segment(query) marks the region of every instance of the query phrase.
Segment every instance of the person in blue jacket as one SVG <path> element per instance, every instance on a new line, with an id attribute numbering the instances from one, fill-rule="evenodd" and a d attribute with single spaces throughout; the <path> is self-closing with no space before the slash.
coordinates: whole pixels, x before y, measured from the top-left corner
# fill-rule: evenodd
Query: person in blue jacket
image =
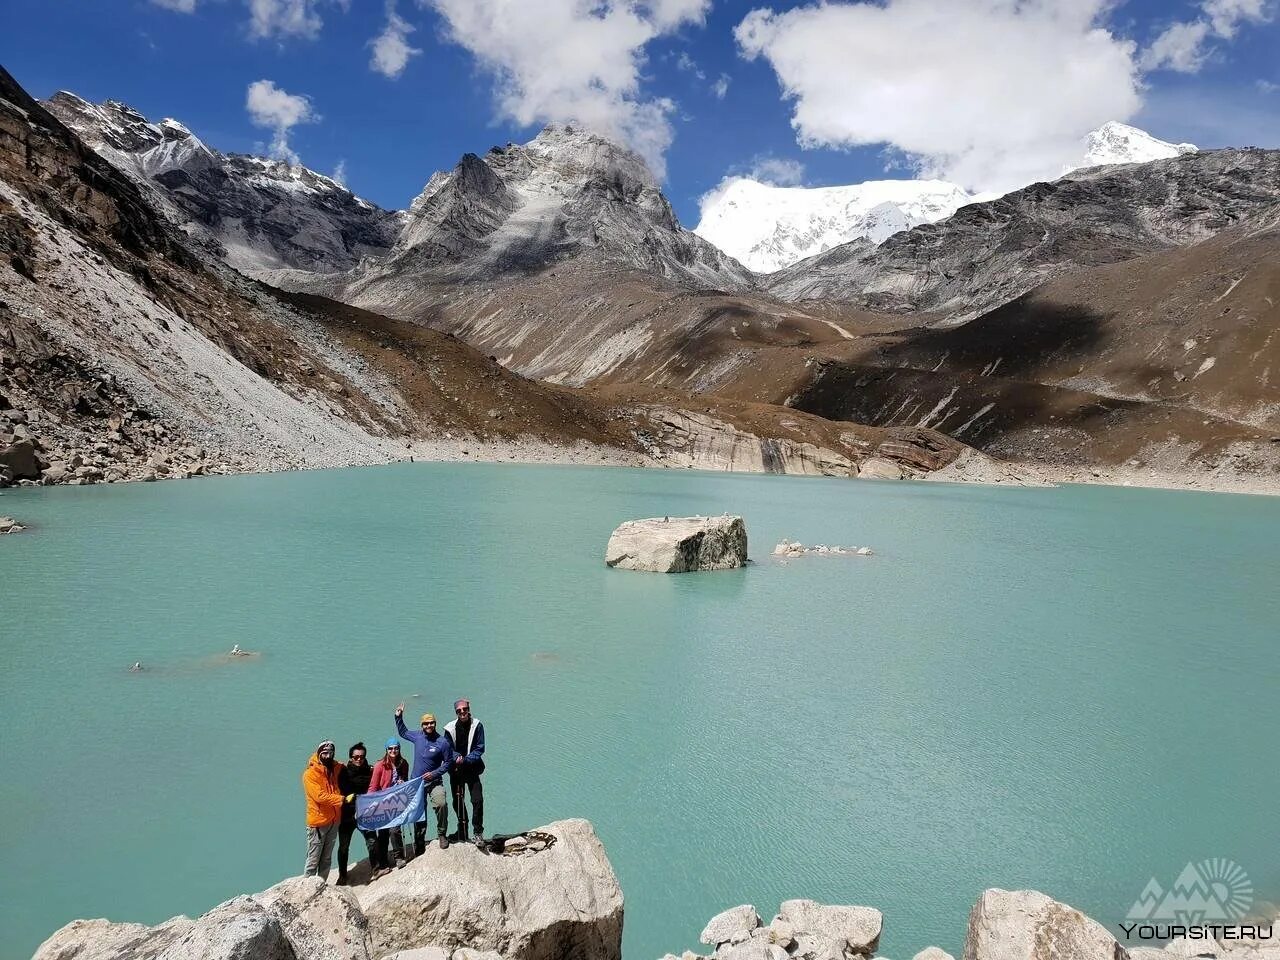
<path id="1" fill-rule="evenodd" d="M 449 740 L 437 732 L 435 715 L 428 713 L 421 716 L 421 733 L 408 730 L 403 721 L 404 704 L 400 703 L 395 710 L 395 722 L 400 737 L 414 744 L 414 752 L 411 778 L 422 777 L 428 797 L 435 813 L 438 839 L 441 850 L 447 847 L 448 802 L 443 784 L 445 774 L 453 764 L 454 752 Z M 426 822 L 419 822 L 414 825 L 415 854 L 421 856 L 425 850 Z"/>
<path id="2" fill-rule="evenodd" d="M 483 847 L 485 843 L 483 832 L 483 792 L 481 778 L 485 768 L 483 759 L 485 741 L 483 725 L 472 716 L 469 700 L 461 698 L 454 703 L 456 719 L 445 725 L 445 734 L 455 751 L 455 757 L 450 772 L 450 778 L 458 827 L 458 839 L 466 841 L 467 817 L 465 791 L 470 793 L 472 813 L 470 821 L 476 846 Z"/>

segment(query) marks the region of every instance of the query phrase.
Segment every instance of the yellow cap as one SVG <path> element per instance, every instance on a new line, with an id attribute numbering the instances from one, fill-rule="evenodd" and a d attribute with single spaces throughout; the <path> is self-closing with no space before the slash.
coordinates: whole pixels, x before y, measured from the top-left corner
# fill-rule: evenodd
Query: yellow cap
<path id="1" fill-rule="evenodd" d="M 420 723 L 424 724 L 428 722 L 435 722 L 436 719 L 433 713 L 424 713 L 421 718 Z"/>

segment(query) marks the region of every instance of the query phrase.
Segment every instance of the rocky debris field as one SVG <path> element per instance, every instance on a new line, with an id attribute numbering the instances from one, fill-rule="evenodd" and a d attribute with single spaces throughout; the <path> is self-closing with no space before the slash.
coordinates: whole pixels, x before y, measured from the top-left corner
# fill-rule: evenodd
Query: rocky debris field
<path id="1" fill-rule="evenodd" d="M 1176 939 L 1161 947 L 1124 947 L 1100 923 L 1073 908 L 1034 890 L 1008 891 L 994 888 L 984 891 L 970 913 L 961 960 L 1184 960 L 1199 957 L 1227 960 L 1273 960 L 1280 952 L 1269 939 L 1242 939 L 1226 941 Z M 822 905 L 810 900 L 783 901 L 776 916 L 766 925 L 751 904 L 734 907 L 710 919 L 699 939 L 712 950 L 706 953 L 665 954 L 664 960 L 878 960 L 883 921 L 881 912 L 871 907 Z M 954 960 L 951 954 L 932 945 L 915 954 L 913 960 Z"/>

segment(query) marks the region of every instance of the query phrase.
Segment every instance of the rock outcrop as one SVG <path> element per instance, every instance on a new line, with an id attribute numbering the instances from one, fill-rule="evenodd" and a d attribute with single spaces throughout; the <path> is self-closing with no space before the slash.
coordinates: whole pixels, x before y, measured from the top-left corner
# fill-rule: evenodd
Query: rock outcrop
<path id="1" fill-rule="evenodd" d="M 555 836 L 556 842 L 541 852 L 483 856 L 468 845 L 457 844 L 444 851 L 433 846 L 401 870 L 358 890 L 357 896 L 367 918 L 376 956 L 427 946 L 495 951 L 508 960 L 620 960 L 624 898 L 602 845 L 587 820 L 573 819 L 553 823 L 537 831 Z"/>
<path id="2" fill-rule="evenodd" d="M 1128 953 L 1101 924 L 1077 910 L 1036 891 L 1007 891 L 999 889 L 989 889 L 984 892 L 970 913 L 962 960 L 1128 960 Z"/>
<path id="3" fill-rule="evenodd" d="M 709 957 L 687 951 L 682 955 L 667 954 L 662 960 L 852 960 L 874 956 L 879 947 L 883 919 L 880 911 L 868 907 L 825 905 L 809 900 L 789 900 L 781 904 L 777 917 L 767 926 L 762 925 L 753 905 L 735 907 L 714 917 L 700 936 L 701 941 L 715 948 Z M 961 960 L 1130 960 L 1130 955 L 1100 924 L 1072 908 L 1037 891 L 985 890 L 971 912 Z M 953 960 L 950 954 L 933 945 L 917 953 L 914 960 Z M 1145 952 L 1162 955 L 1147 960 L 1173 960 L 1181 954 L 1151 949 Z M 1241 951 L 1239 960 L 1254 960 Z"/>
<path id="4" fill-rule="evenodd" d="M 12 518 L 5 516 L 0 516 L 0 535 L 20 532 L 26 528 Z"/>
<path id="5" fill-rule="evenodd" d="M 33 960 L 417 960 L 620 960 L 624 900 L 611 866 L 589 822 L 579 819 L 555 822 L 535 832 L 555 839 L 537 853 L 483 855 L 468 843 L 442 851 L 434 847 L 395 873 L 360 888 L 331 886 L 316 877 L 292 877 L 258 894 L 231 899 L 196 919 L 177 917 L 155 926 L 79 919 L 58 930 L 38 948 Z"/>
<path id="6" fill-rule="evenodd" d="M 605 561 L 611 567 L 644 572 L 671 573 L 732 569 L 744 566 L 748 558 L 747 535 L 742 517 L 719 517 L 654 518 L 623 522 L 612 534 L 607 545 Z"/>
<path id="7" fill-rule="evenodd" d="M 883 920 L 881 912 L 869 907 L 823 905 L 811 900 L 796 899 L 783 902 L 771 923 L 764 926 L 753 905 L 743 905 L 726 910 L 710 920 L 699 938 L 701 942 L 714 947 L 714 952 L 709 958 L 686 952 L 681 959 L 669 953 L 663 960 L 786 960 L 793 957 L 799 960 L 850 960 L 872 957 L 879 943 Z"/>

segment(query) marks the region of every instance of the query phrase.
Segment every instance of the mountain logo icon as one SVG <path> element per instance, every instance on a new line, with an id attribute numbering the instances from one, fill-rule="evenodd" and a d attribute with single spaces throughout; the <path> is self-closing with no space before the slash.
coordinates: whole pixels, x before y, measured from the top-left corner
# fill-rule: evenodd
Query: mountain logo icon
<path id="1" fill-rule="evenodd" d="M 1189 924 L 1202 924 L 1206 922 L 1233 920 L 1243 916 L 1253 904 L 1253 886 L 1247 874 L 1236 862 L 1223 858 L 1212 858 L 1203 861 L 1188 863 L 1168 889 L 1163 888 L 1156 878 L 1152 877 L 1130 909 L 1127 920 L 1166 920 Z"/>

